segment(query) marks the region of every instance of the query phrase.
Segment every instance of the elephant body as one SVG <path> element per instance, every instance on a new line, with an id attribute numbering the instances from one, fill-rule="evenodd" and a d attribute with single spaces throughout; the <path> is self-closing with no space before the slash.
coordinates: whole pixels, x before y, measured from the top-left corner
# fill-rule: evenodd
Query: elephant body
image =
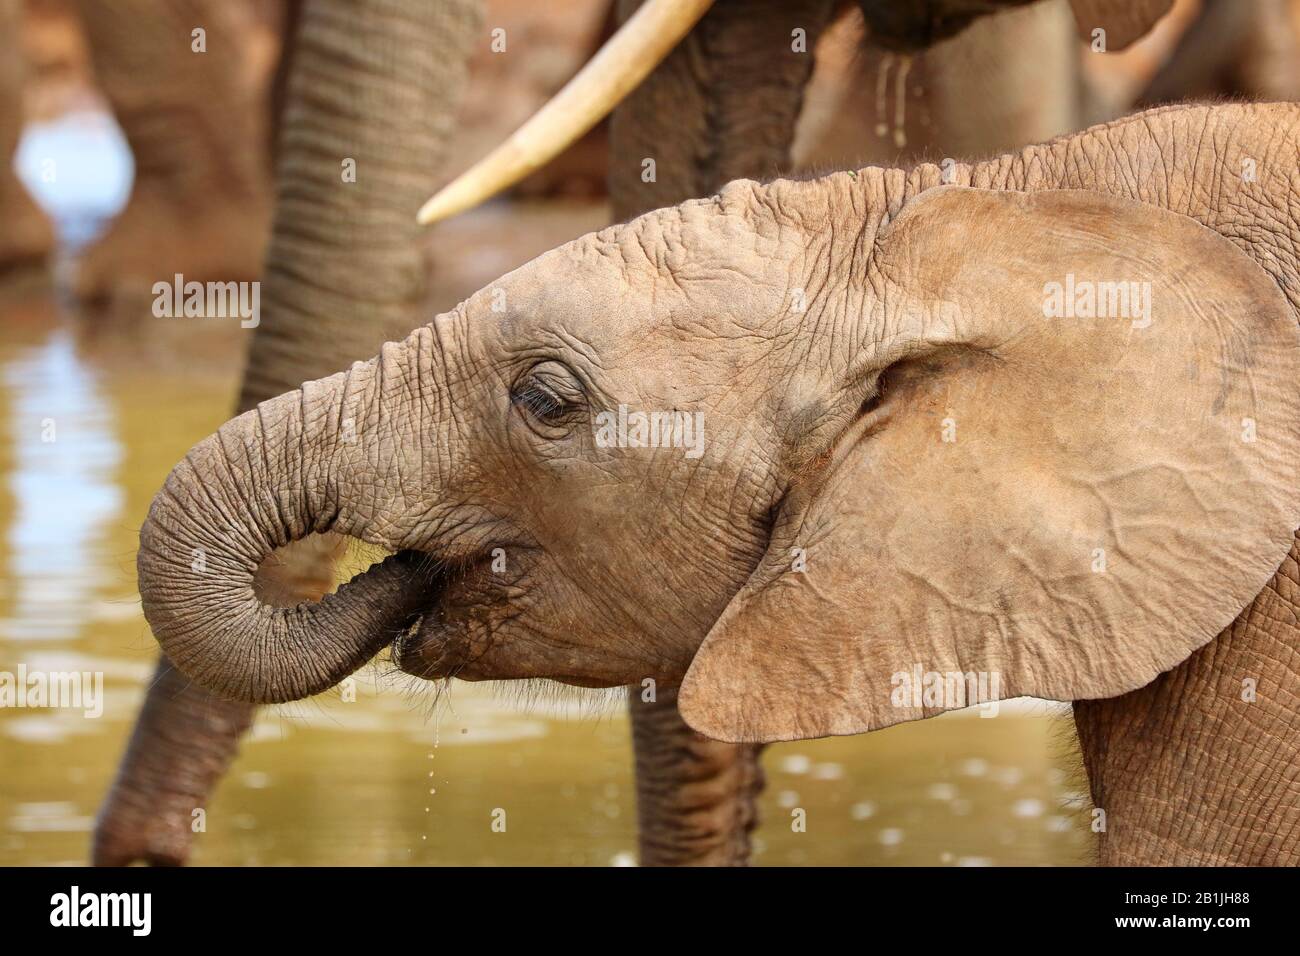
<path id="1" fill-rule="evenodd" d="M 927 47 L 855 35 L 853 18 L 839 18 L 834 3 L 781 4 L 769 10 L 753 4 L 718 3 L 672 55 L 614 112 L 610 191 L 615 221 L 716 190 L 731 177 L 762 179 L 801 168 L 818 169 L 870 164 L 910 166 L 926 158 L 990 155 L 1080 129 L 1089 110 L 1075 46 L 1075 21 L 1063 0 L 1018 7 L 968 23 L 966 28 Z M 721 865 L 747 863 L 763 778 L 757 746 L 713 741 L 691 730 L 677 712 L 674 688 L 649 701 L 635 686 L 628 697 L 637 764 L 640 858 L 645 865 Z M 756 51 L 781 49 L 798 28 L 809 51 L 830 42 L 831 68 L 810 68 L 806 59 L 754 55 Z M 644 156 L 657 157 L 658 179 L 645 183 L 641 163 Z M 863 4 L 868 21 L 879 30 L 882 10 Z M 619 10 L 624 21 L 638 4 L 624 3 Z"/>

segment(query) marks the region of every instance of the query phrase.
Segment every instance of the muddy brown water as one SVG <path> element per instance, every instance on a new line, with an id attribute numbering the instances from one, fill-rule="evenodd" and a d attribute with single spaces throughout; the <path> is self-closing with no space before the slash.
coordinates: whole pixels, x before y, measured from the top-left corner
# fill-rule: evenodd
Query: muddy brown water
<path id="1" fill-rule="evenodd" d="M 0 671 L 87 671 L 104 675 L 103 715 L 43 707 L 0 707 L 0 865 L 85 863 L 93 819 L 125 744 L 156 654 L 134 589 L 136 533 L 155 489 L 189 446 L 228 417 L 245 342 L 234 322 L 154 319 L 145 308 L 129 315 L 77 316 L 42 295 L 0 305 Z M 263 710 L 236 763 L 206 808 L 207 824 L 192 853 L 195 864 L 629 864 L 635 860 L 635 809 L 626 718 L 619 700 L 564 689 L 523 700 L 513 689 L 457 683 L 435 701 L 432 689 L 379 662 L 358 675 L 355 702 L 334 691 L 306 702 Z M 1078 864 L 1091 858 L 1086 795 L 1067 708 L 1030 701 L 985 720 L 966 712 L 861 736 L 772 746 L 764 758 L 768 779 L 754 853 L 759 864 Z M 434 251 L 442 278 L 434 296 L 446 305 L 541 250 L 601 223 L 602 208 L 511 213 L 513 246 L 501 247 L 503 210 L 497 206 L 447 231 Z"/>

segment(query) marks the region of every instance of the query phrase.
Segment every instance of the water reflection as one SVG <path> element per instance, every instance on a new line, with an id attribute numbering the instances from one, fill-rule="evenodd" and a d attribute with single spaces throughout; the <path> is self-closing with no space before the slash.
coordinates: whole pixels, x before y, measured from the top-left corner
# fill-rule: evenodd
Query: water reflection
<path id="1" fill-rule="evenodd" d="M 110 114 L 97 111 L 81 111 L 66 114 L 45 122 L 30 124 L 24 131 L 14 157 L 15 171 L 28 190 L 55 223 L 61 241 L 68 251 L 73 251 L 92 239 L 126 202 L 133 178 L 133 159 L 122 132 Z"/>
<path id="2" fill-rule="evenodd" d="M 8 393 L 9 416 L 5 424 L 12 457 L 7 480 L 13 502 L 13 513 L 6 536 L 12 577 L 12 606 L 8 616 L 0 619 L 0 637 L 12 639 L 73 639 L 94 593 L 104 581 L 104 569 L 93 559 L 92 546 L 119 511 L 124 497 L 113 475 L 121 462 L 121 450 L 114 436 L 111 414 L 99 393 L 94 373 L 79 362 L 69 330 L 57 329 L 38 347 L 22 351 L 0 369 L 0 381 Z"/>

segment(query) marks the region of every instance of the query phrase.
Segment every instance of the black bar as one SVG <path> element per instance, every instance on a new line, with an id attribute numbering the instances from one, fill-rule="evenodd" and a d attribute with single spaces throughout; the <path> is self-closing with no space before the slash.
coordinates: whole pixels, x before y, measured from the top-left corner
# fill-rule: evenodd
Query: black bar
<path id="1" fill-rule="evenodd" d="M 0 913 L 7 943 L 33 936 L 54 941 L 74 934 L 130 946 L 145 939 L 212 945 L 283 941 L 296 945 L 395 942 L 413 933 L 437 946 L 467 932 L 470 946 L 478 933 L 495 948 L 514 935 L 535 945 L 548 934 L 560 943 L 611 931 L 681 945 L 692 934 L 728 926 L 730 932 L 763 934 L 802 926 L 812 940 L 843 929 L 865 944 L 899 936 L 948 945 L 999 939 L 1007 943 L 1099 938 L 1148 940 L 1202 938 L 1229 945 L 1243 933 L 1277 934 L 1296 927 L 1296 869 L 782 869 L 717 870 L 355 869 L 58 869 L 0 870 Z M 117 897 L 104 910 L 128 925 L 90 927 L 51 926 L 52 918 L 66 922 L 75 885 L 82 914 L 101 907 L 100 894 L 149 894 L 149 934 L 137 936 L 130 922 L 143 929 L 143 896 L 132 911 Z"/>

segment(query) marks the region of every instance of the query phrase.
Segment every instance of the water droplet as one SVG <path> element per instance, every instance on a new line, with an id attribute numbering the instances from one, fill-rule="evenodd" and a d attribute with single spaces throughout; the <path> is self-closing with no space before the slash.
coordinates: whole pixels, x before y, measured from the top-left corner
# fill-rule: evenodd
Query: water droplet
<path id="1" fill-rule="evenodd" d="M 889 131 L 887 118 L 888 108 L 888 76 L 894 60 L 893 54 L 887 53 L 882 56 L 877 68 L 875 99 L 875 113 L 876 119 L 875 132 L 878 137 L 884 137 Z"/>
<path id="2" fill-rule="evenodd" d="M 905 55 L 900 58 L 900 66 L 896 76 L 895 85 L 894 144 L 901 149 L 907 145 L 907 139 L 905 127 L 907 78 L 913 61 L 910 55 Z"/>

